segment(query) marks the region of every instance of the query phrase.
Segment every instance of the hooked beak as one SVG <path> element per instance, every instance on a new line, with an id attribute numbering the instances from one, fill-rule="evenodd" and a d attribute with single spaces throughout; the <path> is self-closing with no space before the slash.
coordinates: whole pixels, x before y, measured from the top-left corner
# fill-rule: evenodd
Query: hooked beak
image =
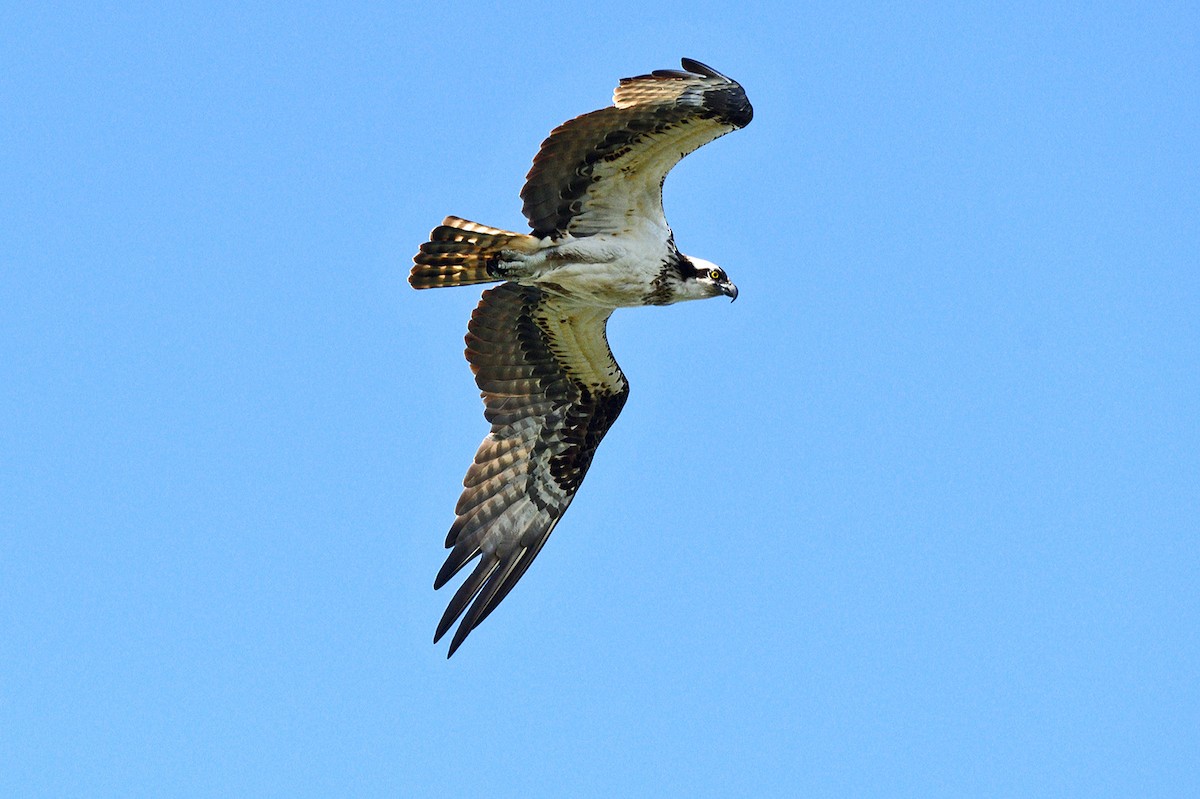
<path id="1" fill-rule="evenodd" d="M 733 283 L 726 283 L 719 286 L 722 293 L 731 298 L 731 302 L 736 300 L 738 296 L 738 289 Z"/>

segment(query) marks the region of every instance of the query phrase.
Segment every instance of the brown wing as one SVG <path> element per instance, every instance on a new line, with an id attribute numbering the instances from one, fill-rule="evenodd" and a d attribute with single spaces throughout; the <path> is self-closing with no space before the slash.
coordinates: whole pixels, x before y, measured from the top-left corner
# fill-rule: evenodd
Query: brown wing
<path id="1" fill-rule="evenodd" d="M 668 234 L 662 207 L 661 188 L 666 175 L 684 156 L 717 137 L 749 124 L 754 113 L 741 85 L 701 63 L 684 58 L 682 65 L 686 71 L 660 70 L 647 75 L 622 79 L 614 94 L 614 106 L 579 116 L 556 128 L 542 144 L 521 192 L 524 213 L 537 237 L 586 236 L 601 232 L 619 232 L 635 224 L 652 224 Z"/>
<path id="2" fill-rule="evenodd" d="M 451 599 L 435 633 L 435 644 L 466 610 L 448 649 L 451 656 L 470 632 L 498 605 L 529 567 L 572 500 L 589 467 L 596 448 L 625 403 L 629 388 L 607 345 L 605 326 L 611 310 L 570 306 L 536 288 L 508 283 L 485 292 L 470 321 L 466 353 L 485 403 L 485 416 L 492 426 L 467 473 L 446 546 L 452 549 L 434 583 L 437 590 L 478 555 L 479 563 Z"/>

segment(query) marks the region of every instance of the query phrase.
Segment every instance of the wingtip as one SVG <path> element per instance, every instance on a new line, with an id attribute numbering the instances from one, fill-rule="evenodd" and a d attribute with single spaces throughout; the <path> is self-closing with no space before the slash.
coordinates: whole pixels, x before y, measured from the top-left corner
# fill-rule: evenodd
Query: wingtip
<path id="1" fill-rule="evenodd" d="M 685 57 L 681 59 L 681 66 L 687 71 L 691 73 L 709 77 L 719 78 L 727 80 L 732 80 L 727 76 L 699 61 Z"/>
<path id="2" fill-rule="evenodd" d="M 466 638 L 466 634 L 463 629 L 461 624 L 452 640 L 446 656 L 448 659 L 453 656 Z M 433 642 L 436 646 L 453 625 L 453 622 L 457 619 L 451 619 L 448 624 L 444 618 L 435 633 Z"/>
<path id="3" fill-rule="evenodd" d="M 454 655 L 454 654 L 465 640 L 469 633 L 473 630 L 473 626 L 469 627 L 463 622 L 458 627 L 452 640 L 447 655 L 447 660 Z"/>
<path id="4" fill-rule="evenodd" d="M 442 628 L 440 626 L 434 637 L 433 642 L 435 645 L 439 642 L 449 628 L 449 626 Z M 446 658 L 448 659 L 453 656 L 461 642 L 457 641 L 453 641 L 447 653 Z"/>
<path id="5" fill-rule="evenodd" d="M 444 613 L 435 631 L 433 642 L 435 645 L 439 642 L 454 624 L 461 612 L 460 608 L 456 613 L 453 609 L 455 605 L 451 604 Z"/>

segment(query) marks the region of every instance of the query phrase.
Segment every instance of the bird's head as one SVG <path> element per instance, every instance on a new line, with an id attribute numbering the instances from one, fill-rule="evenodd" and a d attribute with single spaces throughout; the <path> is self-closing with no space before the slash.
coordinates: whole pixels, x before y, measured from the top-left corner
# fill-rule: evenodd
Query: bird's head
<path id="1" fill-rule="evenodd" d="M 684 256 L 685 265 L 683 282 L 679 289 L 680 299 L 700 299 L 724 295 L 736 300 L 738 293 L 737 287 L 731 282 L 723 269 L 712 262 L 699 258 Z M 689 264 L 692 269 L 686 269 Z"/>

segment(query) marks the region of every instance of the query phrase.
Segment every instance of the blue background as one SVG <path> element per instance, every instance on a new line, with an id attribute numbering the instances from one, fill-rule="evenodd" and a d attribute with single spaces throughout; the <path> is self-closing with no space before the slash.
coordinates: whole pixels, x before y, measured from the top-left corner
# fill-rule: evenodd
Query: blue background
<path id="1" fill-rule="evenodd" d="M 1200 13 L 1194 3 L 929 5 L 831 3 L 746 5 L 693 3 L 449 4 L 416 11 L 403 4 L 8 5 L 0 15 L 0 790 L 5 796 L 1080 796 L 1200 796 Z M 742 290 L 740 300 L 618 312 L 609 335 L 633 392 L 569 515 L 518 588 L 450 661 L 429 639 L 450 592 L 431 590 L 461 478 L 486 427 L 461 342 L 478 289 L 415 293 L 405 284 L 411 254 L 445 213 L 523 230 L 518 191 L 538 142 L 562 120 L 606 104 L 618 77 L 677 66 L 680 55 L 700 59 L 742 81 L 757 111 L 753 125 L 690 156 L 666 181 L 666 209 L 682 250 L 721 263 Z"/>

